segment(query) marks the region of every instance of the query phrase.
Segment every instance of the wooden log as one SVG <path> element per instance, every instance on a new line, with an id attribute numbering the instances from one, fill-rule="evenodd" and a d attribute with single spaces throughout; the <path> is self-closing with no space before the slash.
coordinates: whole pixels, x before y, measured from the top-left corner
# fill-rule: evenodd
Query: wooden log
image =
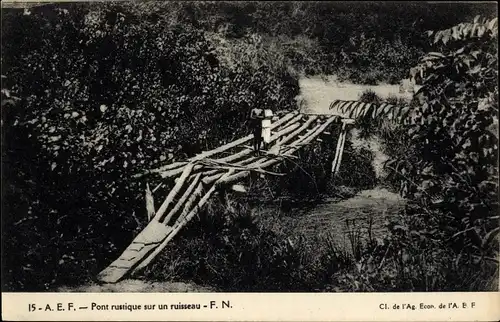
<path id="1" fill-rule="evenodd" d="M 212 150 L 206 152 L 189 159 L 187 161 L 197 161 L 209 157 L 237 146 L 253 139 L 253 134 L 250 135 L 227 144 Z M 276 122 L 271 125 L 271 129 L 273 129 L 288 121 L 296 115 L 299 114 L 298 111 L 294 111 L 287 114 L 282 118 L 281 118 Z"/>
<path id="2" fill-rule="evenodd" d="M 308 120 L 300 127 L 287 136 L 288 137 L 283 138 L 268 150 L 270 151 L 278 148 L 278 145 L 282 147 L 286 147 L 284 145 L 298 136 L 299 140 L 300 140 L 310 134 L 313 129 L 309 130 L 307 130 L 311 123 L 318 119 L 318 115 L 311 115 L 313 116 L 309 116 Z M 306 130 L 305 135 L 297 135 L 303 132 Z M 291 148 L 290 146 L 286 146 L 287 150 Z M 260 158 L 263 162 L 266 158 Z M 261 151 L 263 152 L 267 154 L 268 154 L 267 151 Z M 319 124 L 318 127 L 320 126 Z"/>
<path id="3" fill-rule="evenodd" d="M 177 219 L 182 217 L 186 215 L 188 211 L 192 208 L 193 204 L 198 201 L 199 198 L 202 194 L 203 190 L 203 184 L 200 182 L 197 186 L 195 191 L 194 192 L 189 198 L 182 208 L 182 212 L 175 218 L 175 222 Z"/>
<path id="4" fill-rule="evenodd" d="M 225 170 L 227 169 L 206 169 L 201 172 L 197 172 L 200 173 L 202 178 L 210 176 L 217 174 L 217 173 L 222 174 L 227 171 Z M 237 162 L 231 164 L 233 165 L 240 166 L 242 166 L 251 163 L 259 159 L 259 157 L 253 156 L 252 156 Z M 193 178 L 197 173 L 195 174 L 190 174 Z M 221 160 L 219 159 L 214 159 L 217 160 Z"/>
<path id="5" fill-rule="evenodd" d="M 193 172 L 190 176 L 194 178 L 197 174 L 201 174 L 202 176 L 203 177 L 215 174 L 216 173 L 222 172 L 226 172 L 227 168 L 222 168 L 214 163 L 213 165 L 200 165 L 200 168 L 197 169 L 202 171 L 198 172 Z M 233 166 L 235 167 L 242 166 L 251 162 L 252 162 L 258 158 L 256 157 L 252 156 L 250 157 L 234 163 L 228 163 L 227 162 L 228 166 Z M 212 159 L 215 161 L 219 161 L 221 159 Z M 176 177 L 175 182 L 177 182 L 178 178 L 177 179 Z"/>
<path id="6" fill-rule="evenodd" d="M 339 161 L 340 155 L 342 153 L 342 149 L 344 145 L 345 136 L 344 134 L 345 132 L 343 131 L 341 132 L 340 133 L 339 138 L 337 144 L 337 148 L 335 152 L 335 159 L 333 160 L 332 167 L 332 173 L 335 175 L 337 173 L 337 169 Z"/>
<path id="7" fill-rule="evenodd" d="M 233 167 L 235 168 L 242 167 L 255 161 L 260 159 L 260 157 L 252 156 L 250 156 L 240 161 L 233 163 L 230 164 L 232 165 L 227 167 Z M 202 172 L 202 177 L 210 176 L 215 174 L 218 173 L 223 173 L 225 169 L 221 168 L 217 169 L 211 168 L 210 169 Z M 261 150 L 261 152 L 266 153 L 266 151 Z"/>
<path id="8" fill-rule="evenodd" d="M 154 218 L 155 220 L 159 221 L 159 217 L 160 219 L 166 211 L 169 205 L 173 200 L 182 187 L 185 181 L 189 176 L 193 168 L 193 163 L 189 163 L 184 169 L 180 178 L 167 196 L 166 198 L 158 210 Z"/>
<path id="9" fill-rule="evenodd" d="M 158 168 L 144 171 L 143 173 L 139 173 L 132 176 L 134 178 L 139 178 L 149 174 L 157 173 L 163 171 L 165 171 L 173 169 L 181 168 L 188 164 L 190 162 L 184 161 L 180 161 L 178 162 L 174 162 Z"/>
<path id="10" fill-rule="evenodd" d="M 343 135 L 344 134 L 345 122 L 342 127 L 337 141 L 336 150 L 335 152 L 334 159 L 332 162 L 331 173 L 333 173 L 333 175 L 336 171 L 336 167 L 340 151 L 340 149 L 342 145 Z"/>
<path id="11" fill-rule="evenodd" d="M 142 177 L 144 175 L 154 173 L 159 173 L 166 172 L 162 177 L 170 177 L 175 176 L 182 172 L 182 168 L 189 162 L 177 162 L 170 164 L 154 169 L 146 171 L 145 173 L 134 175 L 134 178 Z M 250 135 L 225 145 L 214 150 L 208 151 L 191 158 L 187 161 L 197 161 L 211 155 L 223 152 L 226 150 L 241 144 L 245 143 L 253 138 L 253 134 Z M 276 122 L 271 125 L 271 129 L 276 128 L 284 124 L 287 126 L 299 121 L 303 116 L 302 114 L 297 114 L 299 113 L 295 111 L 285 115 Z M 237 160 L 236 159 L 249 153 L 247 153 L 232 155 L 223 159 L 227 161 Z M 199 170 L 201 167 L 195 167 L 195 170 Z"/>
<path id="12" fill-rule="evenodd" d="M 305 135 L 299 136 L 297 140 L 287 146 L 289 150 L 298 147 L 300 147 L 307 144 L 307 143 L 304 144 L 303 142 L 311 135 L 315 133 L 322 127 L 322 123 L 319 123 L 314 126 L 314 127 L 307 131 Z"/>
<path id="13" fill-rule="evenodd" d="M 212 176 L 217 174 L 221 175 L 226 172 L 229 167 L 233 167 L 235 168 L 242 167 L 251 163 L 253 163 L 258 160 L 265 160 L 269 158 L 258 157 L 254 156 L 250 156 L 250 157 L 234 163 L 227 163 L 228 167 L 224 168 L 223 167 L 219 167 L 218 169 L 211 168 L 197 173 L 200 173 L 202 177 L 203 178 Z M 255 171 L 264 173 L 268 172 L 264 170 L 256 170 Z M 267 152 L 262 150 L 260 151 L 266 154 L 267 154 Z M 213 161 L 218 161 L 222 159 L 216 159 Z M 282 174 L 278 174 L 270 173 L 271 174 L 277 175 L 281 175 Z M 192 174 L 193 177 L 197 174 Z"/>
<path id="14" fill-rule="evenodd" d="M 166 219 L 160 218 L 160 220 L 158 221 L 168 224 L 170 220 L 181 208 L 186 200 L 197 186 L 200 185 L 200 180 L 201 174 L 197 174 L 192 180 L 191 184 L 190 185 L 178 201 L 174 207 L 165 218 Z"/>
<path id="15" fill-rule="evenodd" d="M 212 182 L 218 178 L 222 175 L 222 171 L 215 170 L 211 170 L 211 171 L 204 172 L 203 178 L 202 181 L 206 184 L 208 184 Z M 240 165 L 245 165 L 250 167 L 254 167 L 258 165 L 259 163 L 270 159 L 267 157 L 251 157 L 247 159 L 246 158 L 245 162 L 239 162 L 235 164 Z M 286 141 L 289 141 L 289 138 L 293 138 L 297 134 L 290 134 Z M 322 125 L 320 124 L 316 125 L 316 129 L 320 127 Z M 291 145 L 286 148 L 291 149 Z M 280 143 L 278 144 L 280 144 L 284 141 L 280 141 Z M 297 140 L 301 142 L 301 139 Z M 271 149 L 273 148 L 272 146 Z"/>
<path id="16" fill-rule="evenodd" d="M 153 220 L 143 230 L 115 261 L 97 275 L 97 277 L 100 281 L 108 283 L 116 283 L 124 277 L 139 264 L 141 260 L 149 254 L 171 233 L 173 229 L 158 222 Z"/>
<path id="17" fill-rule="evenodd" d="M 340 168 L 340 166 L 344 150 L 344 148 L 347 132 L 347 124 L 349 123 L 343 123 L 342 132 L 343 136 L 342 141 L 339 152 L 339 157 L 338 155 L 337 162 L 335 168 L 334 174 L 337 174 Z"/>
<path id="18" fill-rule="evenodd" d="M 156 173 L 181 168 L 191 161 L 196 161 L 214 155 L 247 142 L 253 139 L 253 133 L 244 137 L 217 148 L 213 150 L 207 151 L 190 158 L 186 161 L 181 161 L 170 164 L 154 169 L 148 171 L 144 173 L 134 175 L 134 177 L 140 177 L 146 174 L 152 173 Z M 287 114 L 276 122 L 271 125 L 271 129 L 278 127 L 293 118 L 293 123 L 301 119 L 302 115 L 297 115 L 298 113 L 296 110 Z"/>
<path id="19" fill-rule="evenodd" d="M 311 123 L 317 119 L 317 116 L 310 116 L 308 120 L 301 126 L 286 137 L 281 140 L 280 143 L 281 144 L 285 144 L 287 143 L 300 133 L 302 132 L 309 127 Z"/>
<path id="20" fill-rule="evenodd" d="M 188 159 L 188 161 L 197 161 L 209 157 L 237 146 L 253 139 L 253 133 L 242 138 L 217 148 L 198 155 L 192 158 Z M 272 124 L 270 128 L 273 129 L 283 124 L 293 118 L 294 121 L 299 115 L 298 111 L 294 111 L 287 114 L 282 118 L 281 118 L 276 122 Z"/>
<path id="21" fill-rule="evenodd" d="M 295 129 L 300 126 L 300 124 L 296 122 L 292 123 L 293 119 L 288 125 L 287 123 L 287 127 L 278 132 L 277 132 L 271 136 L 270 141 L 270 142 L 274 142 L 282 136 L 289 133 Z M 253 148 L 245 148 L 245 149 L 235 154 L 222 158 L 221 158 L 217 160 L 228 162 L 236 160 L 240 158 L 249 154 L 254 151 Z"/>
<path id="22" fill-rule="evenodd" d="M 163 186 L 163 183 L 161 183 L 157 185 L 152 191 L 152 193 L 154 193 L 160 188 Z"/>
<path id="23" fill-rule="evenodd" d="M 236 184 L 231 186 L 231 190 L 235 191 L 233 192 L 243 193 L 247 193 L 248 191 L 248 189 L 243 185 Z"/>
<path id="24" fill-rule="evenodd" d="M 277 141 L 280 137 L 289 133 L 298 127 L 299 127 L 299 123 L 295 123 L 301 118 L 303 118 L 303 115 L 298 115 L 291 120 L 284 129 L 283 129 L 271 136 L 271 142 Z M 223 158 L 215 159 L 215 161 L 228 162 L 236 160 L 249 155 L 254 149 L 246 146 L 243 150 L 237 153 Z M 258 158 L 254 157 L 250 157 L 233 164 L 236 165 L 244 165 L 254 161 Z M 217 170 L 209 170 L 207 171 L 203 171 L 203 176 L 210 175 L 223 171 Z M 174 176 L 178 174 L 178 170 L 172 170 L 161 175 L 164 176 Z M 207 166 L 199 165 L 195 165 L 193 171 L 199 170 L 203 170 Z"/>
<path id="25" fill-rule="evenodd" d="M 279 138 L 274 139 L 279 142 L 272 146 L 269 150 L 270 151 L 277 148 L 278 144 L 280 146 L 285 146 L 286 142 L 287 143 L 294 138 L 297 137 L 297 134 L 301 133 L 309 127 L 311 123 L 317 119 L 317 115 L 312 115 L 314 116 L 309 116 L 308 120 L 304 123 L 301 126 L 286 137 L 281 139 L 278 141 Z M 266 154 L 270 154 L 266 151 L 260 151 Z M 307 130 L 305 134 L 310 133 L 310 130 Z M 301 139 L 305 136 L 298 136 L 300 140 Z M 252 159 L 256 159 L 258 158 L 254 158 Z M 262 159 L 264 158 L 259 158 Z"/>
<path id="26" fill-rule="evenodd" d="M 346 137 L 346 131 L 344 131 L 344 134 L 341 147 L 340 146 L 339 156 L 337 162 L 336 168 L 335 170 L 335 174 L 337 174 L 339 170 L 343 154 L 344 148 Z"/>
<path id="27" fill-rule="evenodd" d="M 173 233 L 174 229 L 175 230 L 173 226 L 167 225 L 163 223 L 169 230 L 169 234 L 165 236 L 161 243 L 158 243 L 154 249 L 141 259 L 140 263 L 133 268 L 132 274 L 143 268 L 149 264 L 164 248 L 168 242 L 168 241 L 172 240 L 167 238 Z M 198 182 L 196 189 L 190 196 L 189 200 L 184 204 L 184 208 L 190 208 L 197 198 L 199 198 L 203 190 L 202 188 L 202 184 Z"/>
<path id="28" fill-rule="evenodd" d="M 236 167 L 220 166 L 219 169 L 227 171 L 228 170 L 236 170 L 234 171 L 248 170 L 261 173 L 263 174 L 267 174 L 277 176 L 282 176 L 286 175 L 283 173 L 279 173 L 265 170 L 259 167 L 246 167 L 242 166 L 240 167 Z M 281 156 L 275 155 L 273 156 L 275 157 L 279 157 Z"/>
<path id="29" fill-rule="evenodd" d="M 299 115 L 293 119 L 288 123 L 287 123 L 285 127 L 279 131 L 274 133 L 270 138 L 270 142 L 274 142 L 278 140 L 283 136 L 291 132 L 301 125 L 298 123 L 303 117 L 303 115 Z M 215 159 L 219 161 L 228 162 L 236 160 L 253 152 L 255 152 L 253 148 L 246 146 L 245 145 L 243 150 L 235 154 L 223 158 Z"/>
<path id="30" fill-rule="evenodd" d="M 309 144 L 313 140 L 327 128 L 331 123 L 338 118 L 334 116 L 329 118 L 326 122 L 319 126 L 316 130 L 311 132 L 308 136 L 293 143 L 292 148 L 284 154 L 286 155 L 291 155 L 301 147 L 301 146 Z M 223 180 L 218 184 L 224 184 L 231 183 L 235 180 L 240 180 L 240 177 L 235 174 L 235 175 L 228 177 L 224 180 Z M 279 160 L 270 160 L 259 164 L 262 168 L 271 166 L 279 162 Z M 244 177 L 249 174 L 246 171 Z"/>
<path id="31" fill-rule="evenodd" d="M 235 171 L 231 170 L 222 175 L 219 180 L 215 182 L 212 186 L 193 209 L 187 209 L 191 207 L 186 207 L 182 215 L 177 219 L 173 234 L 169 235 L 169 239 L 173 238 L 178 230 L 186 223 L 194 217 L 204 205 L 215 191 L 218 186 L 219 188 L 219 182 L 223 182 L 227 178 L 234 174 Z M 185 210 L 189 210 L 189 212 Z"/>
<path id="32" fill-rule="evenodd" d="M 175 236 L 199 211 L 203 207 L 215 190 L 216 186 L 215 183 L 205 194 L 199 201 L 197 205 L 192 209 L 188 209 L 188 204 L 186 203 L 185 209 L 190 210 L 184 217 L 179 217 L 173 227 L 171 232 L 163 242 L 156 247 L 154 251 L 149 254 L 132 272 L 132 274 L 136 273 L 141 269 L 145 267 L 158 255 Z M 233 171 L 230 171 L 221 177 L 221 179 L 225 178 L 233 173 Z"/>
<path id="33" fill-rule="evenodd" d="M 278 150 L 276 150 L 280 152 L 271 152 L 271 149 L 268 153 L 268 151 L 262 151 L 264 154 L 269 156 L 269 158 L 281 158 L 284 152 L 285 152 L 292 148 L 293 147 L 287 146 L 289 145 L 281 146 L 280 144 L 279 148 L 281 148 Z M 291 155 L 287 155 L 287 158 L 292 159 L 298 159 L 298 157 L 296 156 Z"/>
<path id="34" fill-rule="evenodd" d="M 156 221 L 152 221 L 134 238 L 133 243 L 142 244 L 144 245 L 149 244 L 159 243 L 163 240 L 164 236 L 159 232 L 166 232 L 165 226 L 160 223 Z"/>
<path id="35" fill-rule="evenodd" d="M 215 174 L 205 177 L 201 180 L 206 184 L 210 184 L 218 179 L 223 174 L 219 173 L 215 173 Z M 250 163 L 246 165 L 250 167 L 255 167 L 269 159 L 268 157 L 256 157 L 255 160 Z M 288 151 L 292 150 L 292 153 L 294 152 L 293 148 L 300 142 L 303 140 L 300 137 L 298 140 L 292 143 L 288 146 Z M 318 129 L 322 126 L 319 124 L 314 128 Z M 291 152 L 290 154 L 284 153 L 283 156 L 291 155 Z M 245 175 L 240 178 L 247 176 Z"/>

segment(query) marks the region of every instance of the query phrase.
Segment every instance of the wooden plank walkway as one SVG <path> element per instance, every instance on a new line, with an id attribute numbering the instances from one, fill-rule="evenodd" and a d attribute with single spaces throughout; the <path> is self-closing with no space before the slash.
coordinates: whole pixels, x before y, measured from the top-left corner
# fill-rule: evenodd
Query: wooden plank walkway
<path id="1" fill-rule="evenodd" d="M 312 142 L 333 123 L 341 119 L 337 116 L 302 115 L 296 111 L 284 115 L 271 125 L 272 132 L 270 149 L 257 156 L 249 145 L 254 135 L 249 135 L 212 150 L 204 152 L 183 162 L 176 162 L 147 172 L 136 176 L 151 175 L 158 175 L 165 179 L 175 180 L 175 185 L 163 201 L 150 222 L 123 252 L 120 256 L 98 275 L 98 281 L 109 283 L 114 283 L 134 273 L 148 265 L 166 246 L 175 236 L 202 208 L 217 189 L 223 186 L 234 184 L 248 176 L 252 171 L 260 173 L 271 173 L 269 168 L 285 160 L 302 147 Z"/>

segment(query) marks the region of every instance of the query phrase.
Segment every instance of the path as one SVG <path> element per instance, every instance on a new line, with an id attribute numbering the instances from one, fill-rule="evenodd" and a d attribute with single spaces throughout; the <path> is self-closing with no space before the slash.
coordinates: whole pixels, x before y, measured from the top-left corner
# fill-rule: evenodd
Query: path
<path id="1" fill-rule="evenodd" d="M 148 281 L 133 279 L 128 279 L 117 283 L 99 284 L 92 283 L 76 287 L 61 287 L 57 289 L 57 292 L 88 292 L 93 293 L 102 292 L 111 293 L 130 292 L 153 293 L 167 293 L 171 292 L 175 293 L 196 292 L 214 292 L 215 290 L 209 287 L 197 285 L 193 283 L 173 282 Z"/>

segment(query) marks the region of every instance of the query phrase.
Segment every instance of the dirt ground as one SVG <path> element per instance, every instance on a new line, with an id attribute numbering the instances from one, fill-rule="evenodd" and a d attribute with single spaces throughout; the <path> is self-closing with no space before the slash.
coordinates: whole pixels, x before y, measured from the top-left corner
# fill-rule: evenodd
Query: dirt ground
<path id="1" fill-rule="evenodd" d="M 197 285 L 192 283 L 172 282 L 159 282 L 157 281 L 151 282 L 143 280 L 133 279 L 127 279 L 114 284 L 90 284 L 77 287 L 62 287 L 57 290 L 60 292 L 108 292 L 112 293 L 117 292 L 153 292 L 163 293 L 170 292 L 182 293 L 189 292 L 213 292 L 213 289 Z"/>

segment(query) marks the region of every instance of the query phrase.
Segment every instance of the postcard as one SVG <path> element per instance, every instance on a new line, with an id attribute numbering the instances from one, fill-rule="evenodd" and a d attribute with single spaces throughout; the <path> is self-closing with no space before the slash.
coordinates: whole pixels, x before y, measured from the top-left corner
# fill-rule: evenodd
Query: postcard
<path id="1" fill-rule="evenodd" d="M 499 271 L 498 120 L 498 18 L 496 2 L 445 2 L 167 1 L 3 1 L 2 10 L 2 318 L 9 321 L 80 321 L 84 320 L 159 321 L 487 321 L 500 319 Z"/>

